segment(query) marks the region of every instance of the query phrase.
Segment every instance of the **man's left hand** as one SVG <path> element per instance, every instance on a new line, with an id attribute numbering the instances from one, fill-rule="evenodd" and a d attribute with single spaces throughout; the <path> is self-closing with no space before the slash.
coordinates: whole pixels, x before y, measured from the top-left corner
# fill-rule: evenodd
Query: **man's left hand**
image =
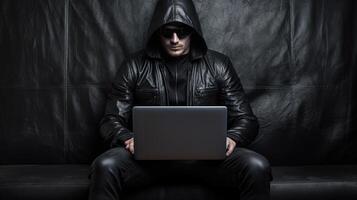
<path id="1" fill-rule="evenodd" d="M 226 156 L 229 156 L 233 151 L 236 146 L 236 142 L 230 138 L 228 137 L 227 136 L 226 143 L 226 151 L 227 149 L 226 154 Z"/>
<path id="2" fill-rule="evenodd" d="M 124 142 L 125 146 L 125 150 L 126 149 L 132 153 L 130 154 L 134 154 L 134 138 L 130 138 L 132 139 L 129 139 Z"/>

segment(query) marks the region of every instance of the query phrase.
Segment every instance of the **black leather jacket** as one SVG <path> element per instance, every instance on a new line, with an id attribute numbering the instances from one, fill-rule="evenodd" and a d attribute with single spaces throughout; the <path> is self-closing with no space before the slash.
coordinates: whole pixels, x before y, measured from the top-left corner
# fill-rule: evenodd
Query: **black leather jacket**
<path id="1" fill-rule="evenodd" d="M 167 88 L 165 85 L 166 72 L 164 69 L 163 59 L 159 44 L 157 40 L 157 31 L 162 25 L 173 22 L 179 22 L 184 23 L 194 29 L 194 33 L 192 37 L 190 57 L 191 66 L 188 71 L 187 88 L 187 104 L 196 106 L 219 105 L 227 106 L 228 112 L 228 136 L 236 142 L 238 146 L 246 146 L 256 137 L 258 130 L 258 123 L 245 96 L 242 86 L 229 58 L 222 54 L 208 49 L 203 38 L 197 15 L 194 6 L 191 1 L 183 0 L 163 0 L 157 5 L 149 30 L 149 36 L 146 49 L 135 54 L 126 59 L 121 66 L 112 85 L 112 89 L 109 95 L 104 116 L 100 123 L 100 131 L 103 138 L 111 147 L 115 146 L 122 145 L 124 141 L 133 137 L 132 129 L 131 114 L 132 107 L 136 105 L 168 105 Z"/>

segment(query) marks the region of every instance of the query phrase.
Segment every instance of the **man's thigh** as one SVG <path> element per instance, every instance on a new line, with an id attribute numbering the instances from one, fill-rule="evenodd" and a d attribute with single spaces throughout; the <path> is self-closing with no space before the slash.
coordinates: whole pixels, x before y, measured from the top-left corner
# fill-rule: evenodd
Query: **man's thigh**
<path id="1" fill-rule="evenodd" d="M 242 180 L 242 177 L 246 176 L 247 174 L 255 176 L 255 174 L 260 177 L 260 174 L 265 177 L 270 176 L 270 168 L 269 164 L 265 158 L 259 154 L 253 151 L 243 148 L 235 148 L 233 152 L 223 160 L 209 161 L 198 161 L 195 167 L 193 168 L 197 178 L 209 185 L 217 187 L 232 187 L 237 188 L 240 184 Z"/>
<path id="2" fill-rule="evenodd" d="M 129 187 L 127 188 L 145 186 L 152 183 L 156 181 L 156 179 L 153 173 L 152 169 L 156 169 L 154 168 L 155 162 L 144 162 L 136 161 L 133 156 L 129 151 L 122 147 L 115 147 L 117 148 L 112 148 L 97 157 L 93 162 L 91 168 L 91 174 L 95 174 L 100 176 L 101 178 L 108 179 L 108 177 L 113 177 L 113 180 L 119 180 L 123 187 Z"/>
<path id="3" fill-rule="evenodd" d="M 117 147 L 108 150 L 96 158 L 92 165 L 92 174 L 96 170 L 98 174 L 110 174 L 119 178 L 122 182 L 123 186 L 128 188 L 135 187 L 145 186 L 159 181 L 166 182 L 171 182 L 186 181 L 188 172 L 191 167 L 191 161 L 163 161 L 157 160 L 155 161 L 135 160 L 134 156 L 127 150 L 122 147 Z"/>

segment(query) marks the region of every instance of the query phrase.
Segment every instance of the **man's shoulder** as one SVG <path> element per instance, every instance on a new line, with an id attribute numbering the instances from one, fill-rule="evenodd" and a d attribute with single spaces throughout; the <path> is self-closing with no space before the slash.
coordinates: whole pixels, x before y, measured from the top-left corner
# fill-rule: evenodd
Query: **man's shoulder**
<path id="1" fill-rule="evenodd" d="M 147 57 L 147 56 L 144 50 L 141 50 L 130 54 L 125 57 L 121 64 L 121 66 L 124 66 L 129 69 L 135 70 L 139 70 L 140 67 L 144 66 L 144 63 L 148 60 Z"/>
<path id="2" fill-rule="evenodd" d="M 213 50 L 209 49 L 207 52 L 205 57 L 209 65 L 212 69 L 213 70 L 217 72 L 221 71 L 221 72 L 226 70 L 229 66 L 231 62 L 229 57 L 226 55 L 220 52 Z"/>
<path id="3" fill-rule="evenodd" d="M 211 62 L 219 64 L 217 63 L 219 63 L 223 64 L 228 63 L 226 62 L 230 60 L 228 56 L 220 52 L 210 49 L 208 49 L 206 54 L 206 58 Z"/>

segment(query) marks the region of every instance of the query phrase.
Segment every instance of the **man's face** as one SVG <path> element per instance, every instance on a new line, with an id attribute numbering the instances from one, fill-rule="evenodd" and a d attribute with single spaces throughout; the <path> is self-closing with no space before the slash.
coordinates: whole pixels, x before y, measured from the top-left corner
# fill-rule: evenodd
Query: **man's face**
<path id="1" fill-rule="evenodd" d="M 191 36 L 192 30 L 190 27 L 182 26 L 170 25 L 166 25 L 160 29 L 160 38 L 161 44 L 163 48 L 168 55 L 172 57 L 178 57 L 186 54 L 189 53 L 190 49 Z"/>

